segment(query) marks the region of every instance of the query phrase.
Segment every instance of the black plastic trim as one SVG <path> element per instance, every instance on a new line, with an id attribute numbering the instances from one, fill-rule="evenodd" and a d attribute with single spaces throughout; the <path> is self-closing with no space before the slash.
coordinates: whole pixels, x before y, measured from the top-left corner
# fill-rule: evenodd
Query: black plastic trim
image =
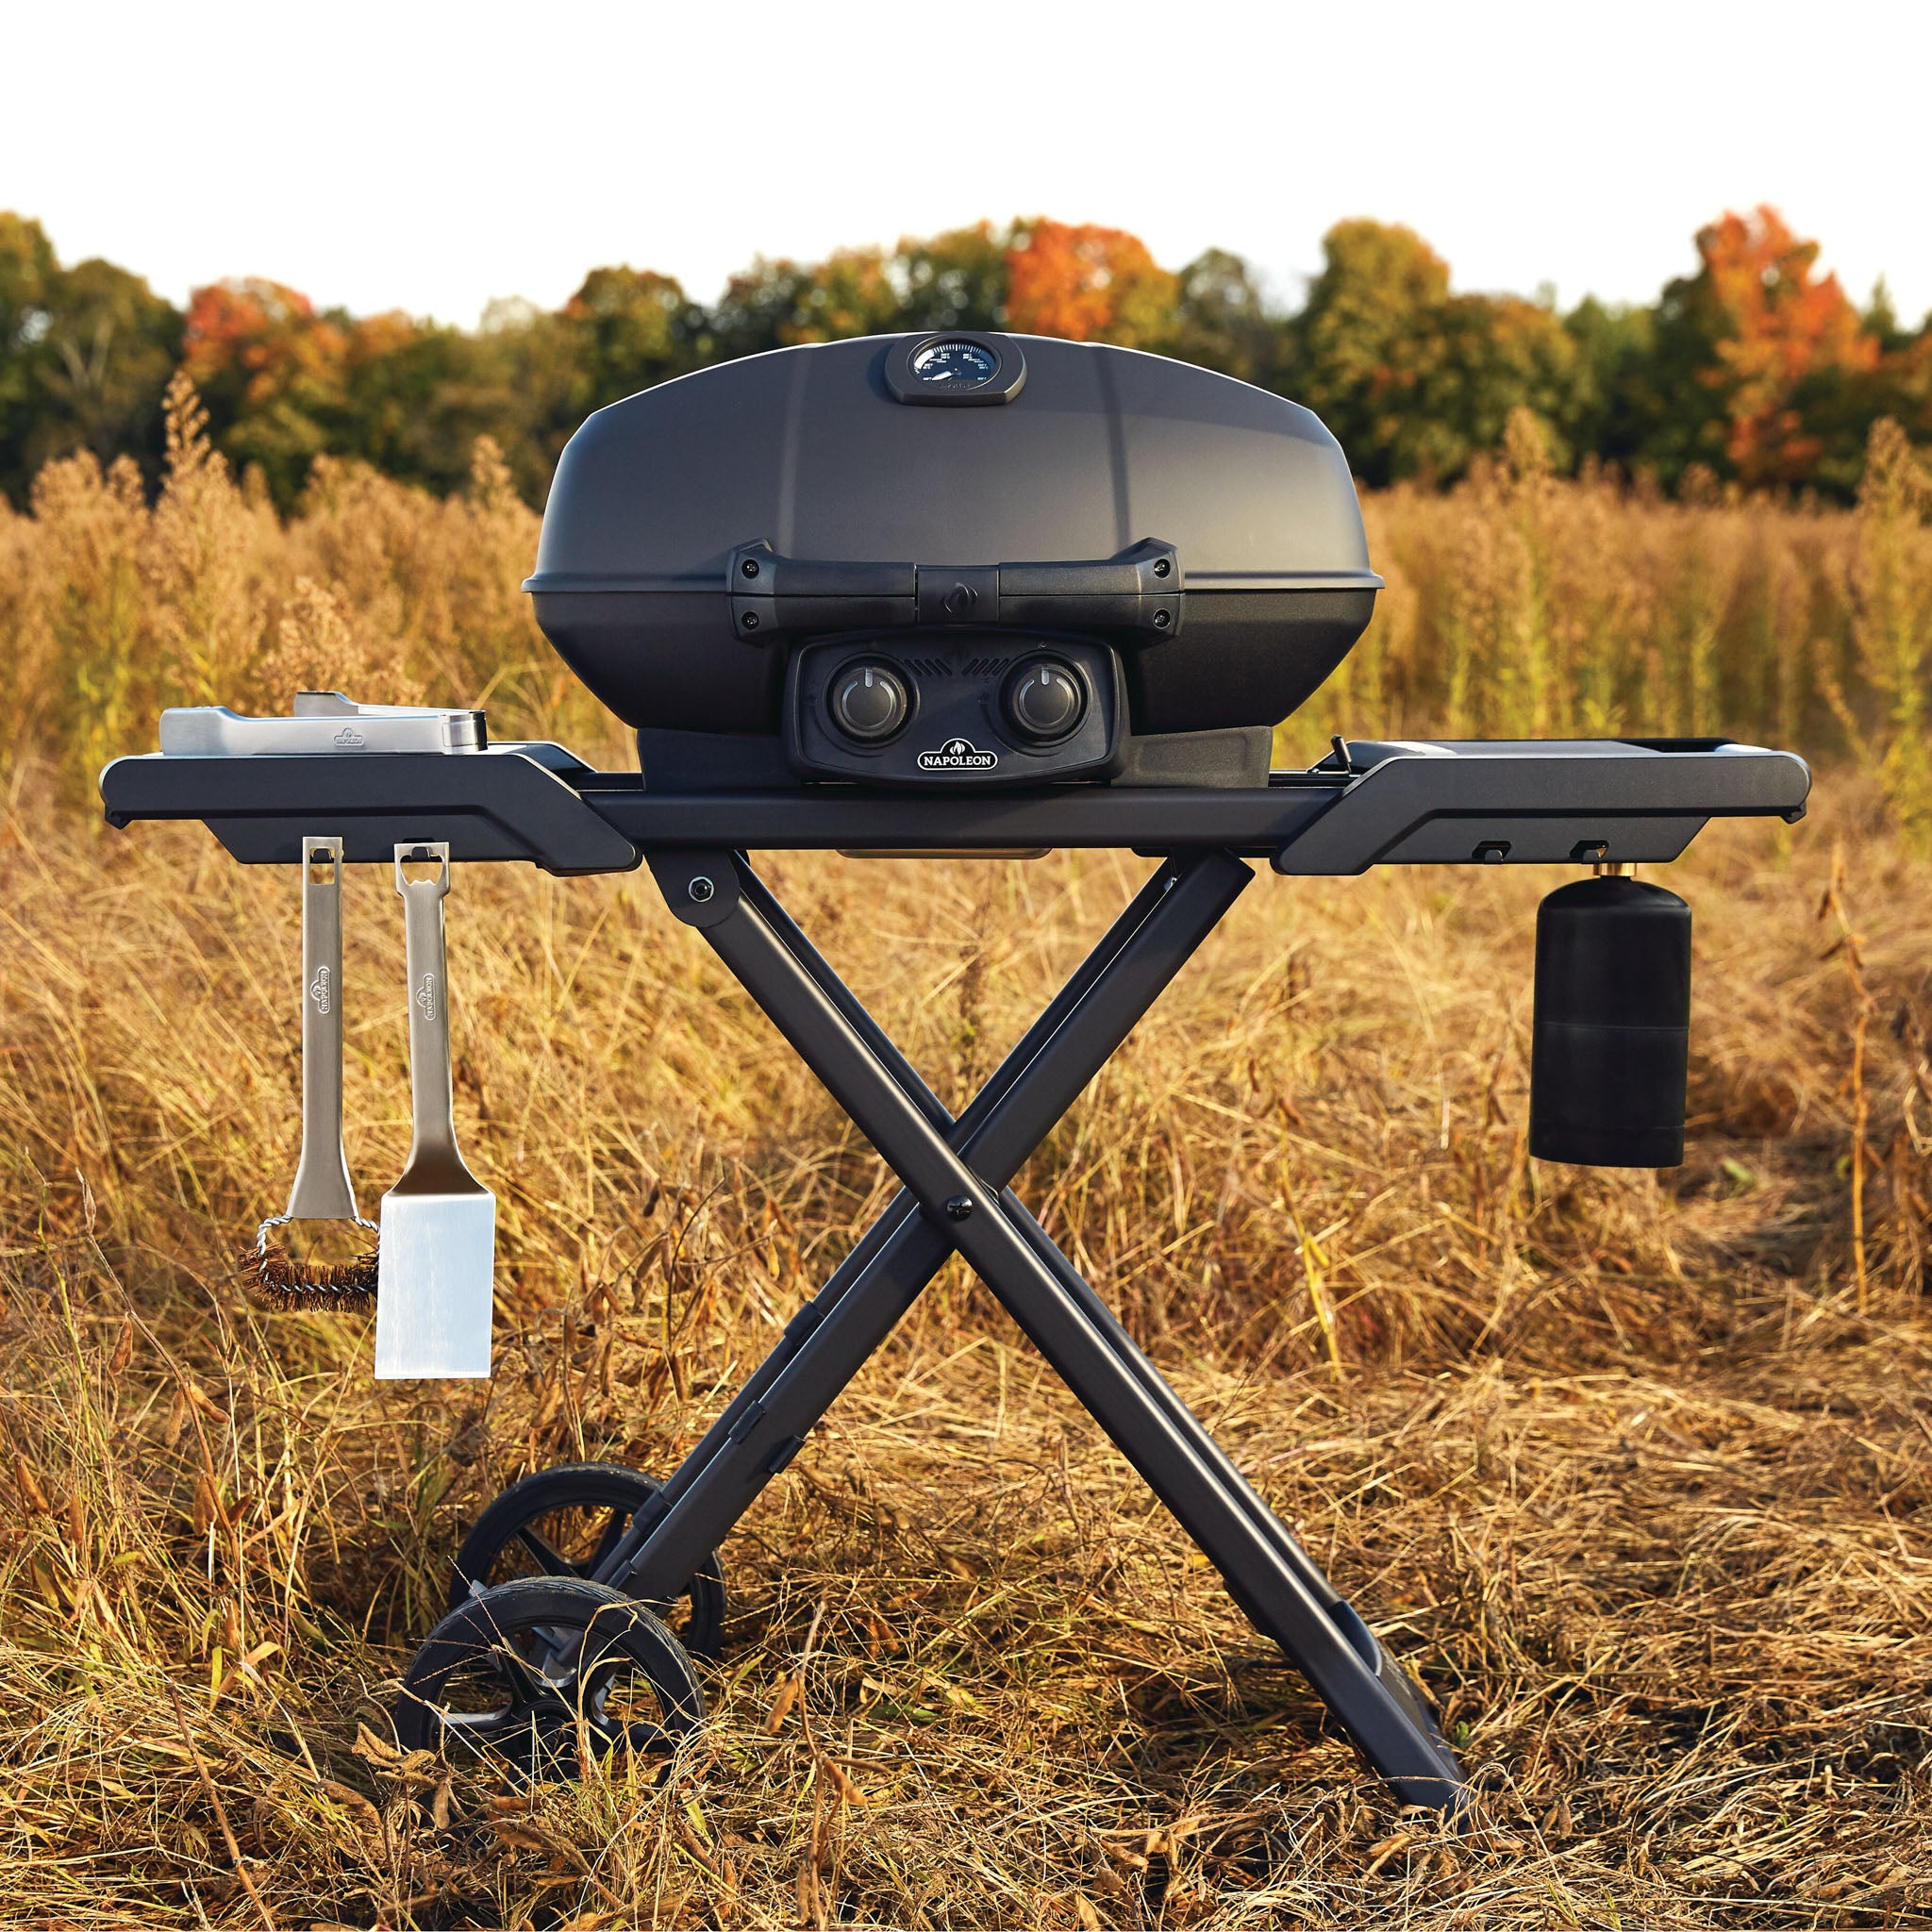
<path id="1" fill-rule="evenodd" d="M 1357 770 L 1322 819 L 1274 855 L 1275 870 L 1295 875 L 1341 875 L 1361 873 L 1379 862 L 1561 862 L 1584 845 L 1601 845 L 1607 860 L 1657 862 L 1674 858 L 1711 816 L 1801 816 L 1811 780 L 1807 766 L 1791 755 L 1718 741 L 1450 741 L 1348 746 Z"/>
<path id="2" fill-rule="evenodd" d="M 391 863 L 395 845 L 409 840 L 448 842 L 453 861 L 524 860 L 563 876 L 626 871 L 640 863 L 640 848 L 586 797 L 638 783 L 637 774 L 575 774 L 567 781 L 523 753 L 495 750 L 462 754 L 390 754 L 341 759 L 325 756 L 201 758 L 152 755 L 114 759 L 99 781 L 108 820 L 118 825 L 144 820 L 202 820 L 237 859 L 250 864 L 299 864 L 304 836 L 341 836 L 347 861 Z"/>

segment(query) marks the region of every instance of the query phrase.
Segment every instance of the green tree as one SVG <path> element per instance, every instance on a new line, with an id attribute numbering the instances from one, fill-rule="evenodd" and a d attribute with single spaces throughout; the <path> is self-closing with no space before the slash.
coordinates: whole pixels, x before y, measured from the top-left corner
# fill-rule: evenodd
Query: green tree
<path id="1" fill-rule="evenodd" d="M 1265 387 L 1277 381 L 1282 374 L 1284 337 L 1278 323 L 1268 312 L 1248 263 L 1241 256 L 1220 249 L 1208 249 L 1179 271 L 1179 285 L 1171 337 L 1160 345 L 1164 352 Z"/>
<path id="2" fill-rule="evenodd" d="M 793 344 L 831 341 L 891 331 L 902 326 L 902 297 L 881 249 L 839 250 L 817 265 L 758 258 L 748 271 L 732 278 L 711 320 L 710 338 L 715 360 Z"/>
<path id="3" fill-rule="evenodd" d="M 162 445 L 161 396 L 180 355 L 183 318 L 140 277 L 96 258 L 63 270 L 39 224 L 0 212 L 0 488 L 22 503 L 42 464 L 86 448 L 107 462 L 121 453 L 136 457 L 151 482 L 158 475 Z"/>
<path id="4" fill-rule="evenodd" d="M 1004 326 L 1007 315 L 1008 236 L 985 223 L 949 231 L 924 241 L 902 239 L 887 271 L 901 293 L 900 313 L 894 326 L 908 329 L 997 329 Z"/>
<path id="5" fill-rule="evenodd" d="M 39 223 L 0 211 L 0 484 L 16 502 L 24 506 L 34 471 L 26 454 L 43 402 L 40 372 L 45 366 L 44 337 L 51 319 L 49 302 L 58 265 L 53 248 Z"/>
<path id="6" fill-rule="evenodd" d="M 399 313 L 354 323 L 347 334 L 334 395 L 314 398 L 315 419 L 330 454 L 357 458 L 391 475 L 445 495 L 460 489 L 469 477 L 473 448 L 478 436 L 491 435 L 513 454 L 519 483 L 539 491 L 549 469 L 526 448 L 533 398 L 509 380 L 488 335 L 417 323 Z"/>
<path id="7" fill-rule="evenodd" d="M 586 412 L 693 369 L 708 349 L 709 318 L 674 277 L 625 266 L 593 269 L 561 312 Z"/>
<path id="8" fill-rule="evenodd" d="M 179 311 L 154 294 L 145 280 L 101 258 L 88 258 L 58 276 L 44 342 L 49 355 L 42 379 L 51 404 L 39 446 L 28 451 L 36 465 L 75 447 L 89 447 L 105 462 L 121 453 L 135 455 L 150 480 L 158 475 L 163 444 L 163 394 L 181 353 L 183 319 Z"/>
<path id="9" fill-rule="evenodd" d="M 1591 453 L 1628 471 L 1635 463 L 1655 411 L 1652 379 L 1656 329 L 1655 310 L 1637 305 L 1608 305 L 1588 295 L 1564 318 L 1564 327 L 1575 343 L 1577 361 L 1574 405 L 1570 420 L 1561 425 L 1574 450 Z"/>
<path id="10" fill-rule="evenodd" d="M 1450 293 L 1448 266 L 1411 229 L 1366 221 L 1340 223 L 1324 239 L 1324 267 L 1310 287 L 1307 305 L 1289 327 L 1289 390 L 1319 413 L 1344 446 L 1357 474 L 1374 486 L 1407 477 L 1444 482 L 1460 474 L 1474 455 L 1496 446 L 1512 411 L 1524 408 L 1557 430 L 1576 417 L 1583 388 L 1577 344 L 1549 307 L 1518 298 Z"/>

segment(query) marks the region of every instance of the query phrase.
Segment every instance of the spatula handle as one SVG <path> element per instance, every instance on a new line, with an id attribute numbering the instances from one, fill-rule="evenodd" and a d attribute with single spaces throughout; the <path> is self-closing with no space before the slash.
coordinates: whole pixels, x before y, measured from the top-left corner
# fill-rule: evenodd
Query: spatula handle
<path id="1" fill-rule="evenodd" d="M 454 1119 L 443 901 L 450 889 L 449 846 L 440 842 L 398 845 L 395 857 L 396 889 L 404 900 L 413 1130 L 412 1145 L 405 1171 L 392 1192 L 466 1191 L 477 1187 L 458 1153 Z M 433 877 L 413 880 L 406 874 L 407 863 L 438 862 L 440 872 Z"/>
<path id="2" fill-rule="evenodd" d="M 342 947 L 341 891 L 342 840 L 312 837 L 303 839 L 303 1143 L 286 1219 L 358 1219 L 358 1211 L 342 1141 L 343 1035 L 341 996 Z"/>

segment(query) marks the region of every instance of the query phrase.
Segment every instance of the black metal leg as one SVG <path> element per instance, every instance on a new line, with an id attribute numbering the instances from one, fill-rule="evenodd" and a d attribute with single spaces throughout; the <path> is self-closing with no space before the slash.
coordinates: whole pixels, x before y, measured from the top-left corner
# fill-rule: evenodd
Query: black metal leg
<path id="1" fill-rule="evenodd" d="M 950 1236 L 921 1216 L 911 1194 L 898 1196 L 815 1298 L 795 1315 L 777 1344 L 599 1568 L 598 1576 L 647 1597 L 675 1595 L 706 1555 L 724 1540 L 788 1454 L 823 1415 L 953 1252 Z M 863 1026 L 862 1036 L 915 1103 L 987 1172 L 1007 1178 L 1027 1158 L 1252 878 L 1248 867 L 1215 851 L 1167 861 L 1153 874 L 955 1123 L 746 866 L 713 856 L 686 874 L 734 876 L 805 972 Z M 686 877 L 670 888 L 674 905 L 690 903 Z"/>
<path id="2" fill-rule="evenodd" d="M 1274 1539 L 1287 1559 L 1300 1569 L 1311 1591 L 1331 1607 L 1342 1600 L 1278 1519 L 1213 1442 L 1208 1434 L 1008 1188 L 1003 1196 L 1006 1209 L 1124 1360 L 1238 1497 L 1263 1533 Z M 744 901 L 760 914 L 923 1113 L 943 1133 L 954 1124 L 942 1104 L 853 995 L 741 856 L 735 865 Z M 1032 1066 L 1031 1030 L 1026 1042 L 1005 1061 L 962 1120 L 968 1125 Z M 1142 899 L 1157 903 L 1173 883 L 1189 874 L 1169 861 L 1156 874 L 1114 931 L 1133 917 Z M 984 1174 L 990 1162 L 950 1133 L 949 1141 Z M 1064 991 L 1085 995 L 1085 967 Z M 1106 940 L 1087 962 L 1115 956 Z M 1241 870 L 1228 875 L 1233 891 L 1244 884 Z M 1056 1020 L 1041 1036 L 1049 1039 L 1060 1024 Z"/>
<path id="3" fill-rule="evenodd" d="M 1373 1765 L 1409 1801 L 1456 1809 L 1467 1795 L 1458 1768 L 1410 1688 L 1288 1534 L 1238 1475 L 1110 1317 L 1095 1320 L 1096 1299 L 1060 1257 L 1057 1268 L 1041 1250 L 1046 1239 L 1005 1212 L 1004 1174 L 981 1158 L 977 1173 L 961 1155 L 980 1155 L 962 1133 L 945 1134 L 922 1082 L 901 1080 L 895 1051 L 875 1052 L 876 1028 L 854 1023 L 849 993 L 828 989 L 829 968 L 793 949 L 720 855 L 698 855 L 653 865 L 672 908 L 699 928 L 898 1174 L 933 1225 L 950 1238 L 1209 1557 L 1246 1613 L 1297 1662 Z M 770 1390 L 777 1397 L 813 1351 L 809 1336 Z M 648 1541 L 651 1558 L 675 1542 L 676 1508 Z M 788 1461 L 799 1440 L 791 1435 L 768 1457 L 766 1473 Z M 716 1474 L 716 1458 L 691 1484 L 692 1506 Z M 837 1320 L 850 1291 L 821 1327 L 857 1328 Z M 749 1444 L 762 1416 L 738 1439 Z"/>
<path id="4" fill-rule="evenodd" d="M 1210 1434 L 1126 1332 L 1108 1307 L 1077 1272 L 1008 1188 L 1002 1203 L 1089 1321 L 1172 1421 L 1176 1430 L 1247 1515 L 1256 1531 L 1274 1546 L 1371 1671 L 1427 1736 L 1446 1752 L 1447 1747 L 1417 1686 L 1340 1593 L 1282 1522 L 1214 1441 Z"/>
<path id="5" fill-rule="evenodd" d="M 1223 1454 L 1201 1424 L 1008 1188 L 1004 1194 L 1004 1208 L 1131 1370 L 1241 1503 L 1263 1534 L 1274 1540 L 1287 1560 L 1298 1567 L 1311 1591 L 1330 1608 L 1343 1600 L 1278 1519 Z M 733 856 L 743 900 L 765 919 L 786 946 L 927 1119 L 944 1133 L 954 1124 L 950 1114 L 740 855 Z M 1144 900 L 1148 909 L 1193 868 L 1178 869 L 1171 859 L 1155 875 L 1060 995 L 1084 998 L 1096 962 L 1118 957 L 1111 942 L 1131 919 L 1138 933 Z M 1007 1058 L 961 1120 L 968 1127 L 1030 1069 L 1039 1046 L 1063 1024 L 1051 1007 L 1017 1051 Z M 949 1141 L 984 1174 L 991 1165 L 978 1151 L 949 1133 Z M 1231 892 L 1245 885 L 1245 867 L 1227 874 Z M 861 1243 L 853 1261 L 869 1260 L 868 1243 Z M 1368 1647 L 1375 1641 L 1363 1626 Z"/>

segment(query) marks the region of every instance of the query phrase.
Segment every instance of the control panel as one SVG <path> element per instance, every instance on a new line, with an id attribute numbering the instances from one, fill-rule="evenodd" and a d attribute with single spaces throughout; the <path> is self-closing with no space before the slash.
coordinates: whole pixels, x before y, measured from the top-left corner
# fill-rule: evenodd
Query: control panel
<path id="1" fill-rule="evenodd" d="M 1118 655 L 1110 646 L 1085 639 L 961 628 L 900 637 L 853 636 L 817 640 L 795 650 L 788 670 L 786 749 L 789 760 L 802 774 L 919 788 L 1018 786 L 1109 774 L 1119 755 L 1125 708 Z"/>

